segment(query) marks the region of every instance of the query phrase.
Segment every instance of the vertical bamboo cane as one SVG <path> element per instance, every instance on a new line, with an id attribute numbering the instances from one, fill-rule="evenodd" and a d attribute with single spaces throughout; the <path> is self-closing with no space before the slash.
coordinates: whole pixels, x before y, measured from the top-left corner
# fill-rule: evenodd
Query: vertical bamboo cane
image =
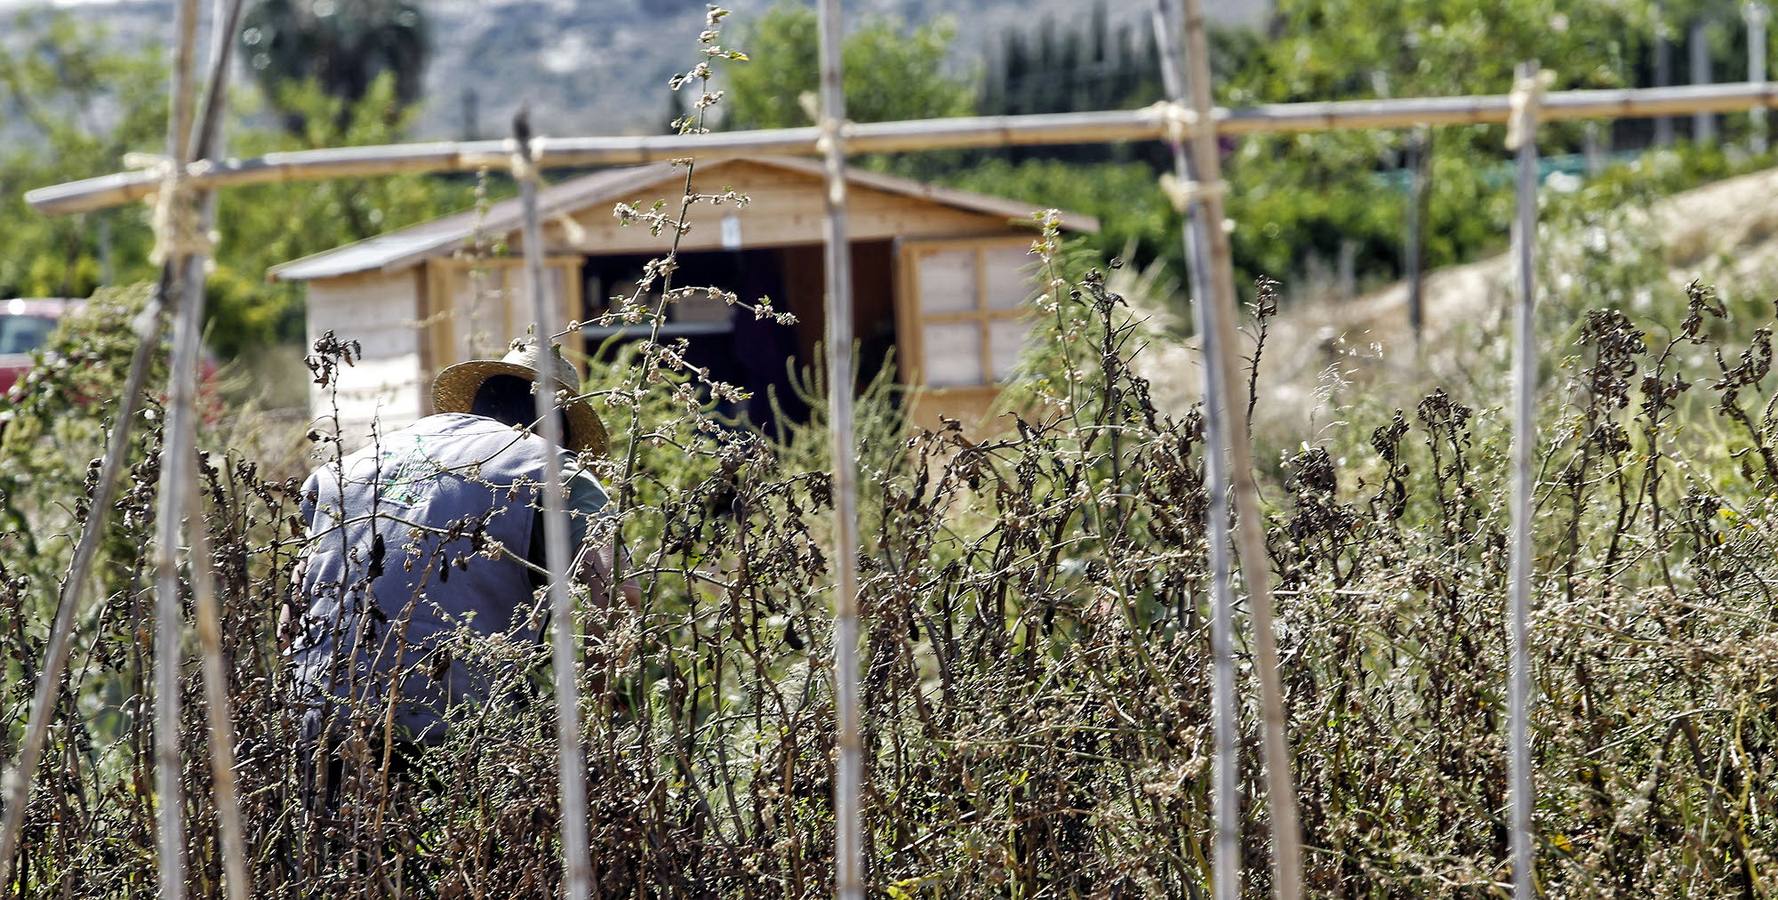
<path id="1" fill-rule="evenodd" d="M 1224 448 L 1227 443 L 1229 409 L 1225 401 L 1221 355 L 1227 348 L 1210 337 L 1214 332 L 1210 309 L 1213 292 L 1210 275 L 1208 222 L 1196 198 L 1186 197 L 1188 223 L 1182 234 L 1190 267 L 1194 325 L 1202 340 L 1206 443 L 1204 453 L 1209 510 L 1207 514 L 1213 668 L 1213 810 L 1212 900 L 1236 900 L 1240 893 L 1240 837 L 1238 713 L 1228 499 L 1229 476 Z M 1183 103 L 1185 93 L 1182 68 L 1178 61 L 1178 33 L 1164 9 L 1158 6 L 1152 19 L 1159 43 L 1165 90 L 1174 103 Z M 1180 138 L 1171 136 L 1167 142 L 1173 159 L 1174 176 L 1184 185 L 1198 184 L 1196 167 Z"/>
<path id="2" fill-rule="evenodd" d="M 1654 41 L 1654 70 L 1655 88 L 1669 87 L 1672 80 L 1670 30 L 1667 20 L 1665 4 L 1656 0 L 1654 7 L 1655 28 Z M 1672 116 L 1662 115 L 1654 119 L 1654 144 L 1665 148 L 1673 143 L 1674 131 Z"/>
<path id="3" fill-rule="evenodd" d="M 221 646 L 221 617 L 210 565 L 209 543 L 203 518 L 198 484 L 194 478 L 189 484 L 188 510 L 189 562 L 205 688 L 213 790 L 229 900 L 246 900 L 251 890 L 234 767 L 234 732 L 231 719 L 226 669 Z M 223 142 L 220 126 L 235 36 L 243 4 L 242 0 L 216 0 L 212 23 L 211 64 L 203 110 L 189 151 L 196 158 L 211 158 Z M 186 382 L 188 405 L 195 392 L 199 364 L 194 355 L 185 361 L 187 369 L 173 369 L 173 380 Z M 195 256 L 187 284 L 200 310 L 203 298 L 204 257 Z M 215 217 L 216 197 L 213 191 L 203 191 L 201 227 L 207 233 Z M 195 419 L 188 407 L 183 426 L 195 432 Z"/>
<path id="4" fill-rule="evenodd" d="M 148 305 L 135 322 L 136 344 L 93 495 L 90 511 L 61 587 L 57 613 L 36 688 L 19 763 L 8 777 L 5 820 L 0 830 L 0 885 L 8 881 L 19 844 L 25 809 L 57 701 L 61 679 L 71 653 L 73 622 L 83 601 L 94 559 L 113 510 L 118 480 L 124 466 L 149 371 L 158 352 L 164 326 L 165 300 L 174 288 L 177 261 L 168 260 Z M 229 5 L 226 12 L 219 10 L 216 22 L 223 22 L 213 49 L 207 101 L 184 151 L 184 161 L 211 157 L 219 136 L 232 38 L 241 10 L 242 0 L 218 0 Z M 218 807 L 224 822 L 225 860 L 245 856 L 227 849 L 231 828 L 238 844 L 239 827 L 227 825 L 236 802 L 227 787 L 218 787 Z M 231 897 L 236 883 L 246 883 L 230 862 Z M 183 130 L 188 114 L 174 116 L 169 127 Z M 170 136 L 170 150 L 177 139 Z"/>
<path id="5" fill-rule="evenodd" d="M 1743 10 L 1747 26 L 1748 81 L 1758 85 L 1766 81 L 1766 57 L 1767 53 L 1766 28 L 1769 14 L 1762 0 L 1748 0 Z M 1768 149 L 1767 112 L 1764 106 L 1753 108 L 1750 112 L 1751 135 L 1750 146 L 1753 153 L 1764 154 Z"/>
<path id="6" fill-rule="evenodd" d="M 556 453 L 546 453 L 542 500 L 552 625 L 552 659 L 557 723 L 566 895 L 572 900 L 586 900 L 591 894 L 591 867 L 587 820 L 572 599 L 568 588 L 569 536 L 562 487 L 562 462 Z M 539 381 L 535 393 L 538 432 L 552 448 L 562 446 L 564 437 L 557 413 L 552 357 L 559 352 L 548 339 L 554 314 L 544 269 L 544 250 L 537 196 L 537 178 L 528 119 L 523 111 L 515 120 L 514 175 L 520 186 L 526 290 L 530 297 Z"/>
<path id="7" fill-rule="evenodd" d="M 1416 130 L 1412 145 L 1414 149 L 1414 164 L 1406 209 L 1407 226 L 1406 255 L 1409 323 L 1412 332 L 1417 362 L 1423 362 L 1424 344 L 1424 290 L 1427 236 L 1435 135 L 1431 128 L 1424 126 Z"/>
<path id="8" fill-rule="evenodd" d="M 1228 239 L 1223 227 L 1222 179 L 1214 129 L 1196 126 L 1191 133 L 1193 172 L 1198 180 L 1195 227 L 1206 244 L 1211 295 L 1201 298 L 1210 327 L 1201 337 L 1203 344 L 1218 343 L 1217 361 L 1221 377 L 1221 398 L 1228 413 L 1231 486 L 1236 508 L 1235 533 L 1243 580 L 1250 597 L 1256 673 L 1260 686 L 1263 721 L 1263 745 L 1273 846 L 1274 895 L 1282 900 L 1300 897 L 1300 837 L 1287 734 L 1287 722 L 1274 629 L 1269 564 L 1247 423 L 1236 411 L 1245 408 L 1237 395 L 1240 376 L 1235 324 L 1236 304 Z M 1176 40 L 1162 56 L 1182 71 L 1188 62 L 1191 68 L 1183 86 L 1188 89 L 1196 123 L 1211 122 L 1212 106 L 1208 45 L 1200 0 L 1185 0 L 1184 31 L 1188 45 L 1182 59 Z M 1166 18 L 1177 23 L 1177 0 L 1161 0 Z"/>
<path id="9" fill-rule="evenodd" d="M 1517 152 L 1516 216 L 1513 237 L 1518 285 L 1514 325 L 1512 474 L 1509 608 L 1507 628 L 1509 663 L 1508 689 L 1509 717 L 1508 753 L 1514 900 L 1532 900 L 1535 894 L 1532 819 L 1534 802 L 1529 744 L 1530 662 L 1527 645 L 1531 583 L 1532 458 L 1536 435 L 1534 396 L 1537 362 L 1535 328 L 1534 244 L 1536 237 L 1536 70 L 1533 64 L 1521 64 L 1515 97 L 1516 121 L 1509 128 L 1509 142 Z"/>
<path id="10" fill-rule="evenodd" d="M 180 375 L 189 368 L 195 372 L 203 296 L 203 258 L 168 259 L 175 273 L 169 295 L 177 303 L 169 394 L 169 411 L 163 443 L 156 528 L 155 754 L 159 832 L 158 867 L 162 900 L 182 900 L 185 889 L 183 807 L 179 737 L 180 712 L 179 677 L 182 624 L 178 562 L 182 519 L 193 463 L 190 387 Z M 163 189 L 174 195 L 163 200 L 174 205 L 174 216 L 182 215 L 179 205 L 184 201 L 179 162 L 189 158 L 189 129 L 194 103 L 192 70 L 197 20 L 197 0 L 181 0 L 176 16 L 178 43 L 174 75 L 168 158 L 176 170 Z"/>
<path id="11" fill-rule="evenodd" d="M 825 288 L 827 379 L 835 519 L 834 548 L 835 584 L 833 641 L 838 753 L 835 787 L 836 834 L 836 893 L 840 900 L 863 900 L 862 794 L 863 752 L 861 728 L 858 644 L 861 629 L 858 605 L 856 563 L 858 552 L 853 394 L 854 386 L 852 291 L 847 222 L 844 134 L 845 109 L 841 62 L 843 32 L 839 0 L 821 0 L 819 11 L 820 33 L 820 129 L 826 176 Z"/>
<path id="12" fill-rule="evenodd" d="M 1690 83 L 1694 85 L 1708 84 L 1711 80 L 1710 57 L 1707 23 L 1697 19 L 1688 27 L 1688 49 L 1690 72 Z M 1697 144 L 1713 143 L 1715 139 L 1715 114 L 1706 110 L 1698 110 L 1693 113 L 1692 141 Z"/>

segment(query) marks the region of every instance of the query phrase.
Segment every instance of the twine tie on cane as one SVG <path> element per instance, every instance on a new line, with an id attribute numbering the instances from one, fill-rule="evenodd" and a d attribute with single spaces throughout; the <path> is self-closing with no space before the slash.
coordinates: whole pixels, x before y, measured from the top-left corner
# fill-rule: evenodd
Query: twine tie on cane
<path id="1" fill-rule="evenodd" d="M 1144 109 L 1145 116 L 1158 119 L 1165 128 L 1164 139 L 1175 146 L 1184 145 L 1199 122 L 1197 111 L 1177 101 L 1159 101 Z M 1214 197 L 1221 197 L 1225 192 L 1225 184 L 1220 180 L 1210 182 L 1180 179 L 1169 173 L 1161 176 L 1159 180 L 1160 188 L 1169 199 L 1177 212 L 1186 213 L 1194 203 Z"/>
<path id="2" fill-rule="evenodd" d="M 1144 117 L 1158 119 L 1164 126 L 1164 139 L 1170 144 L 1184 144 L 1199 121 L 1197 111 L 1180 102 L 1164 100 L 1152 104 L 1143 111 Z"/>
<path id="3" fill-rule="evenodd" d="M 148 259 L 157 266 L 175 258 L 210 257 L 218 240 L 216 233 L 205 227 L 197 193 L 186 187 L 183 171 L 170 159 L 160 155 L 131 153 L 124 156 L 125 167 L 151 174 L 159 185 L 146 199 L 151 209 L 150 224 L 155 240 Z"/>
<path id="4" fill-rule="evenodd" d="M 1226 183 L 1220 180 L 1212 182 L 1193 180 L 1182 180 L 1169 173 L 1163 173 L 1159 180 L 1159 186 L 1169 199 L 1176 210 L 1182 213 L 1187 212 L 1191 205 L 1214 196 L 1219 197 L 1226 193 Z"/>
<path id="5" fill-rule="evenodd" d="M 512 139 L 508 139 L 507 143 L 512 147 L 509 157 L 509 166 L 511 177 L 518 182 L 536 181 L 538 176 L 537 170 L 531 161 L 530 153 L 535 147 L 527 147 Z"/>
<path id="6" fill-rule="evenodd" d="M 841 146 L 838 142 L 844 137 L 843 133 L 848 123 L 834 117 L 821 117 L 818 122 L 819 133 L 815 146 L 818 154 L 825 157 L 831 148 Z M 846 200 L 846 182 L 842 179 L 836 179 L 829 187 L 829 199 L 835 206 L 844 204 Z"/>
<path id="7" fill-rule="evenodd" d="M 1554 83 L 1555 75 L 1553 71 L 1545 69 L 1533 75 L 1518 79 L 1509 97 L 1511 111 L 1505 145 L 1508 150 L 1517 150 L 1534 135 L 1537 116 L 1545 94 Z"/>

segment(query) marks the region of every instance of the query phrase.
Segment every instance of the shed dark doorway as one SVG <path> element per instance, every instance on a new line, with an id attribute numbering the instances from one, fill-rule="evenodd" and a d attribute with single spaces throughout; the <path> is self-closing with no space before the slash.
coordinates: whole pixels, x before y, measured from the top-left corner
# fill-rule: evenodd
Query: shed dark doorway
<path id="1" fill-rule="evenodd" d="M 719 412 L 765 430 L 776 431 L 779 413 L 794 423 L 808 420 L 808 405 L 793 387 L 791 372 L 814 366 L 825 329 L 823 310 L 824 278 L 823 248 L 817 245 L 680 253 L 674 286 L 708 286 L 731 292 L 748 303 L 769 296 L 775 308 L 793 313 L 797 324 L 786 326 L 701 294 L 672 303 L 659 335 L 663 343 L 685 340 L 687 362 L 708 369 L 712 379 L 740 386 L 752 396 L 742 404 L 720 404 Z M 859 344 L 859 380 L 865 384 L 883 367 L 895 345 L 894 284 L 894 246 L 889 240 L 853 243 L 855 334 Z M 584 266 L 585 321 L 594 321 L 634 294 L 650 255 L 588 256 Z M 648 325 L 584 325 L 586 351 L 596 354 L 649 335 Z M 641 300 L 651 310 L 660 300 L 659 286 Z"/>

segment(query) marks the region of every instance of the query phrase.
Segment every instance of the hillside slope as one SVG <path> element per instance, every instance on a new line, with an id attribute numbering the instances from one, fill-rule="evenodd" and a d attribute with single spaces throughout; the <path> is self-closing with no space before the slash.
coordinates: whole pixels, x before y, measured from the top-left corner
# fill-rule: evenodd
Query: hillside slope
<path id="1" fill-rule="evenodd" d="M 1275 445 L 1291 444 L 1343 415 L 1350 405 L 1363 402 L 1411 407 L 1422 393 L 1436 385 L 1462 389 L 1471 395 L 1499 388 L 1495 375 L 1504 371 L 1509 357 L 1514 263 L 1505 253 L 1430 273 L 1425 284 L 1425 342 L 1417 355 L 1408 322 L 1406 283 L 1399 282 L 1348 301 L 1317 301 L 1286 305 L 1271 322 L 1262 359 L 1255 432 Z M 1731 294 L 1778 293 L 1778 168 L 1723 180 L 1661 199 L 1645 210 L 1628 212 L 1629 226 L 1613 234 L 1613 253 L 1653 255 L 1663 267 L 1674 298 L 1694 278 Z M 1139 367 L 1155 384 L 1156 397 L 1170 410 L 1181 411 L 1201 397 L 1196 342 L 1158 341 Z M 1538 247 L 1559 274 L 1569 269 L 1557 255 L 1572 252 L 1587 235 L 1546 235 Z M 1179 329 L 1176 319 L 1143 291 L 1126 284 L 1139 308 L 1163 329 Z M 1540 297 L 1559 289 L 1574 291 L 1590 305 L 1616 302 L 1587 284 L 1540 284 Z M 1630 315 L 1645 315 L 1654 298 L 1639 296 L 1628 302 Z M 1568 353 L 1565 347 L 1544 347 L 1546 356 Z M 1240 353 L 1248 358 L 1252 344 L 1244 344 Z"/>
<path id="2" fill-rule="evenodd" d="M 1669 269 L 1669 279 L 1677 287 L 1696 279 L 1744 289 L 1769 287 L 1778 274 L 1778 168 L 1726 179 L 1665 198 L 1649 207 L 1647 227 L 1635 229 L 1653 244 L 1635 248 L 1657 253 Z M 1282 345 L 1303 348 L 1338 339 L 1378 346 L 1386 359 L 1412 362 L 1412 342 L 1408 324 L 1406 282 L 1399 282 L 1348 302 L 1313 303 L 1283 311 L 1272 330 Z M 1509 310 L 1513 264 L 1507 253 L 1430 273 L 1425 284 L 1425 339 L 1428 352 L 1443 357 L 1476 349 L 1450 346 L 1456 333 L 1505 316 Z M 1296 374 L 1280 370 L 1276 375 Z"/>

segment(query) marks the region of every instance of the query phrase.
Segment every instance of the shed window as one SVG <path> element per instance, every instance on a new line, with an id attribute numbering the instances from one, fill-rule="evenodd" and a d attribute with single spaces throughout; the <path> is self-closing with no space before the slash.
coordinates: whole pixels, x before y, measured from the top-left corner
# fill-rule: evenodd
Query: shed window
<path id="1" fill-rule="evenodd" d="M 1006 381 L 1011 375 L 1031 333 L 1026 301 L 1035 293 L 1028 238 L 953 241 L 911 242 L 903 246 L 909 278 L 903 305 L 903 334 L 913 337 L 903 347 L 917 382 L 936 388 L 980 386 Z"/>
<path id="2" fill-rule="evenodd" d="M 623 302 L 635 296 L 643 309 L 651 311 L 658 307 L 661 292 L 659 283 L 639 297 L 636 290 L 651 256 L 636 254 L 589 257 L 585 268 L 587 307 L 583 315 L 583 335 L 598 342 L 614 336 L 637 338 L 648 336 L 653 329 L 651 323 L 600 322 L 601 318 L 621 306 Z M 668 308 L 659 335 L 664 338 L 695 337 L 733 334 L 735 309 L 719 298 L 700 292 L 676 299 Z M 761 264 L 758 253 L 744 257 L 740 252 L 687 252 L 678 257 L 679 265 L 671 281 L 676 286 L 714 286 L 741 292 L 748 286 L 747 266 Z"/>

